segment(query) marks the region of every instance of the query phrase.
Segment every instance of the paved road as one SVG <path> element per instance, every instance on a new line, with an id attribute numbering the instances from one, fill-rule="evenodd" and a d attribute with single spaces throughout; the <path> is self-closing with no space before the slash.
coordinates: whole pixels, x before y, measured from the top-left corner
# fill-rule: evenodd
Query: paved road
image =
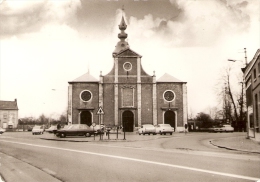
<path id="1" fill-rule="evenodd" d="M 242 135 L 239 133 L 225 133 L 221 134 L 197 133 L 185 135 L 161 136 L 149 136 L 127 135 L 127 141 L 111 142 L 107 142 L 93 141 L 93 138 L 81 138 L 78 140 L 86 142 L 72 142 L 39 139 L 44 136 L 33 136 L 29 133 L 6 133 L 0 136 L 0 173 L 6 182 L 16 181 L 18 175 L 22 181 L 41 181 L 75 181 L 79 182 L 84 181 L 185 181 L 257 181 L 260 177 L 259 168 L 260 170 L 260 155 L 226 150 L 212 146 L 209 142 L 213 139 L 226 137 L 230 138 Z M 44 135 L 49 136 L 46 132 Z"/>

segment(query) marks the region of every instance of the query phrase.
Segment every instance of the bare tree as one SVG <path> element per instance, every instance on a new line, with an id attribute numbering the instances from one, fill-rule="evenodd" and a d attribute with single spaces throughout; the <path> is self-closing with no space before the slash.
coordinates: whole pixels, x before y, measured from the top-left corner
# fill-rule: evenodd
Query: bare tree
<path id="1" fill-rule="evenodd" d="M 230 120 L 232 126 L 236 129 L 242 128 L 245 122 L 244 112 L 245 108 L 244 109 L 245 103 L 245 98 L 244 100 L 245 95 L 243 91 L 244 90 L 243 85 L 243 81 L 242 83 L 242 87 L 239 87 L 242 89 L 238 89 L 239 91 L 236 90 L 232 88 L 232 84 L 234 86 L 239 86 L 237 85 L 241 83 L 242 77 L 242 73 L 236 80 L 232 79 L 231 78 L 231 67 L 226 67 L 222 73 L 221 77 L 217 86 L 217 96 L 222 99 L 218 99 L 222 102 L 223 110 L 223 117 L 226 121 Z M 224 87 L 223 89 L 223 85 L 225 85 Z M 239 80 L 241 81 L 236 81 Z"/>

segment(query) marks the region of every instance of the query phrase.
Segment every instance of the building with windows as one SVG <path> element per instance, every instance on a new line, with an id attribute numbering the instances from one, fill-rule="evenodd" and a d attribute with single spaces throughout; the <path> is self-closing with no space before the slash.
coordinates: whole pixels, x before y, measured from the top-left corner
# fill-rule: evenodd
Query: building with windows
<path id="1" fill-rule="evenodd" d="M 246 93 L 247 113 L 248 136 L 254 138 L 258 141 L 260 141 L 260 132 L 259 128 L 260 124 L 260 49 L 258 49 L 255 54 L 253 58 L 247 66 L 243 69 L 241 70 L 244 72 L 244 76 Z"/>
<path id="2" fill-rule="evenodd" d="M 139 127 L 144 124 L 151 124 L 155 125 L 163 123 L 171 125 L 177 131 L 183 130 L 184 125 L 187 123 L 187 89 L 186 82 L 181 81 L 166 73 L 162 77 L 157 80 L 155 74 L 151 75 L 147 74 L 142 67 L 141 60 L 142 56 L 130 48 L 129 44 L 124 40 L 128 37 L 125 31 L 127 27 L 123 16 L 119 26 L 120 32 L 118 35 L 119 40 L 112 55 L 114 62 L 113 69 L 106 75 L 100 74 L 99 80 L 87 73 L 72 81 L 69 81 L 68 94 L 68 122 L 73 124 L 77 123 L 81 123 L 89 125 L 96 124 L 103 124 L 107 126 L 123 126 L 125 132 L 133 132 Z"/>
<path id="3" fill-rule="evenodd" d="M 4 128 L 5 129 L 9 129 L 16 128 L 18 123 L 18 110 L 17 99 L 13 100 L 15 101 L 0 101 L 0 127 Z"/>

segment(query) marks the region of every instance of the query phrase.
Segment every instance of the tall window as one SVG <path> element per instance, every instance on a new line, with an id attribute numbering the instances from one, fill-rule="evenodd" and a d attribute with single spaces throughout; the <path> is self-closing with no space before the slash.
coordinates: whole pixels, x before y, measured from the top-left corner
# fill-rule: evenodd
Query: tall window
<path id="1" fill-rule="evenodd" d="M 134 105 L 134 87 L 129 86 L 126 86 L 122 87 L 122 106 L 125 107 L 133 107 Z"/>
<path id="2" fill-rule="evenodd" d="M 260 61 L 258 64 L 258 75 L 260 75 Z"/>
<path id="3" fill-rule="evenodd" d="M 259 95 L 255 94 L 255 104 L 256 118 L 256 126 L 259 126 L 258 115 L 259 117 L 258 103 L 258 96 Z"/>
<path id="4" fill-rule="evenodd" d="M 253 72 L 253 77 L 255 81 L 256 78 L 256 69 L 254 69 Z"/>

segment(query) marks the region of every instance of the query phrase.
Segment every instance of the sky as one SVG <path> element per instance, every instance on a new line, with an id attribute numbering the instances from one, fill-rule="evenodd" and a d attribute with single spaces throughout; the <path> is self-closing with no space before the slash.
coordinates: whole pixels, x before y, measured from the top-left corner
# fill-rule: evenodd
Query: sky
<path id="1" fill-rule="evenodd" d="M 237 89 L 238 76 L 245 63 L 245 57 L 244 48 L 246 48 L 248 62 L 252 60 L 255 53 L 260 47 L 260 0 L 137 0 L 0 0 L 0 100 L 11 101 L 17 98 L 19 110 L 19 118 L 26 117 L 37 117 L 42 114 L 54 118 L 66 112 L 68 99 L 68 82 L 73 80 L 88 72 L 99 80 L 100 70 L 104 76 L 113 68 L 113 59 L 112 54 L 118 41 L 119 23 L 123 15 L 128 26 L 126 31 L 130 48 L 142 56 L 142 67 L 149 75 L 153 75 L 153 70 L 158 80 L 165 72 L 187 83 L 188 97 L 188 111 L 194 115 L 200 112 L 206 112 L 208 108 L 222 106 L 216 94 L 216 87 L 220 87 L 219 81 L 224 69 L 228 66 L 232 68 L 232 72 L 234 89 Z M 227 62 L 228 59 L 238 60 L 235 62 Z"/>

